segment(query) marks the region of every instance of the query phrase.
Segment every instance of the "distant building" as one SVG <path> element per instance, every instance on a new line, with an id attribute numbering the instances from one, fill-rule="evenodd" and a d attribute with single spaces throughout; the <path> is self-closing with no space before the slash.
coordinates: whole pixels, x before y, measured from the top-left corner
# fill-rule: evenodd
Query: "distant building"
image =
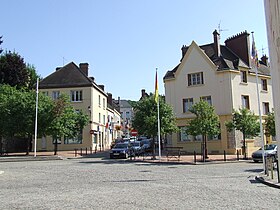
<path id="1" fill-rule="evenodd" d="M 104 89 L 104 86 L 96 84 L 93 77 L 88 77 L 89 65 L 88 63 L 80 63 L 78 67 L 74 62 L 70 62 L 70 63 L 62 67 L 55 69 L 57 70 L 42 80 L 39 85 L 39 91 L 55 100 L 63 93 L 69 95 L 71 103 L 76 110 L 80 110 L 89 115 L 90 120 L 87 126 L 82 130 L 80 135 L 75 138 L 60 137 L 59 142 L 58 150 L 72 150 L 76 148 L 89 148 L 101 150 L 109 148 L 112 140 L 118 136 L 115 126 L 119 123 L 120 115 L 117 105 L 108 103 L 108 95 L 112 98 L 111 94 L 107 94 Z M 50 136 L 38 139 L 37 150 L 53 150 L 53 145 L 54 139 Z"/>
<path id="2" fill-rule="evenodd" d="M 193 41 L 190 46 L 184 46 L 181 48 L 182 52 L 182 57 L 179 64 L 173 70 L 167 71 L 164 77 L 165 93 L 165 101 L 172 106 L 176 117 L 177 124 L 180 129 L 179 133 L 174 133 L 169 137 L 168 142 L 174 146 L 182 146 L 184 150 L 193 153 L 193 151 L 201 152 L 201 136 L 194 136 L 189 135 L 184 131 L 188 120 L 195 116 L 188 111 L 192 105 L 200 100 L 204 100 L 214 106 L 215 110 L 219 117 L 220 121 L 221 134 L 216 136 L 208 137 L 208 153 L 223 153 L 223 151 L 233 154 L 242 147 L 242 136 L 240 132 L 227 132 L 225 122 L 232 119 L 232 113 L 233 109 L 237 110 L 242 107 L 246 107 L 258 115 L 258 106 L 255 69 L 252 65 L 250 47 L 249 35 L 246 31 L 227 39 L 224 46 L 220 44 L 220 40 L 219 33 L 215 30 L 213 33 L 213 43 L 199 46 Z M 260 95 L 261 111 L 263 118 L 272 110 L 273 106 L 270 70 L 268 63 L 267 57 L 263 55 L 258 68 L 258 76 Z M 261 146 L 260 136 L 253 139 L 246 139 L 247 151 L 247 155 Z M 264 141 L 271 142 L 270 138 L 266 137 Z"/>

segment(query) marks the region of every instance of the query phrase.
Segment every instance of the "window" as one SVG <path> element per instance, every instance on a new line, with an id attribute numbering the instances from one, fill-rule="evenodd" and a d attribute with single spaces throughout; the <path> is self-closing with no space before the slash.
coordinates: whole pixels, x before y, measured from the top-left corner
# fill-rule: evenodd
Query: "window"
<path id="1" fill-rule="evenodd" d="M 179 133 L 178 131 L 179 139 L 178 137 L 179 141 L 189 141 L 193 140 L 193 136 L 192 135 L 188 135 L 186 131 L 186 127 L 179 127 Z"/>
<path id="2" fill-rule="evenodd" d="M 53 91 L 52 94 L 52 99 L 54 100 L 58 99 L 60 95 L 60 91 Z"/>
<path id="3" fill-rule="evenodd" d="M 203 77 L 203 72 L 198 72 L 200 73 L 196 73 L 188 74 L 188 86 L 192 86 L 197 85 L 204 84 Z"/>
<path id="4" fill-rule="evenodd" d="M 101 106 L 101 96 L 99 94 L 98 99 L 98 104 L 100 108 Z"/>
<path id="5" fill-rule="evenodd" d="M 245 108 L 250 109 L 249 102 L 249 96 L 245 95 L 243 95 L 241 96 L 242 102 L 242 107 Z"/>
<path id="6" fill-rule="evenodd" d="M 78 135 L 72 138 L 66 137 L 64 137 L 64 144 L 82 144 L 82 129 L 79 134 L 76 134 Z"/>
<path id="7" fill-rule="evenodd" d="M 241 77 L 241 82 L 243 83 L 247 83 L 247 72 L 245 71 L 240 71 Z"/>
<path id="8" fill-rule="evenodd" d="M 192 107 L 193 103 L 193 98 L 185 98 L 187 99 L 183 99 L 183 113 L 184 113 L 188 112 L 191 107 Z"/>
<path id="9" fill-rule="evenodd" d="M 97 122 L 101 123 L 101 113 L 99 113 L 99 121 Z"/>
<path id="10" fill-rule="evenodd" d="M 130 119 L 130 112 L 128 110 L 126 113 L 126 119 Z"/>
<path id="11" fill-rule="evenodd" d="M 79 91 L 73 90 L 71 92 L 70 90 L 71 98 L 71 102 L 81 102 L 82 100 L 82 90 L 77 90 Z"/>
<path id="12" fill-rule="evenodd" d="M 194 137 L 194 141 L 202 141 L 202 135 L 198 135 Z"/>
<path id="13" fill-rule="evenodd" d="M 262 90 L 265 91 L 267 91 L 268 90 L 267 85 L 267 80 L 265 79 L 261 79 Z"/>
<path id="14" fill-rule="evenodd" d="M 202 96 L 200 99 L 204 101 L 208 102 L 209 105 L 212 105 L 211 96 Z"/>
<path id="15" fill-rule="evenodd" d="M 106 121 L 105 123 L 105 115 L 103 115 L 103 123 L 105 126 Z"/>
<path id="16" fill-rule="evenodd" d="M 105 109 L 105 98 L 103 98 L 103 109 Z"/>
<path id="17" fill-rule="evenodd" d="M 270 111 L 269 110 L 269 103 L 267 102 L 263 102 L 263 113 L 264 115 L 268 115 Z"/>

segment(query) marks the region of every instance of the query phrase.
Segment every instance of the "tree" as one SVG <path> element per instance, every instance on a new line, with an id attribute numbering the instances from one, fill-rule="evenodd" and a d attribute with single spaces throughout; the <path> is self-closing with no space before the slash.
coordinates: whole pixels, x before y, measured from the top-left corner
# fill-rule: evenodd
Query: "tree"
<path id="1" fill-rule="evenodd" d="M 260 130 L 260 125 L 258 120 L 258 116 L 257 116 L 251 112 L 251 111 L 246 108 L 240 108 L 239 111 L 234 110 L 232 116 L 233 114 L 233 118 L 232 121 L 230 121 L 226 122 L 226 126 L 228 131 L 238 130 L 242 132 L 243 136 L 243 151 L 244 159 L 248 158 L 247 157 L 246 150 L 246 138 L 253 137 L 257 136 L 259 134 Z"/>
<path id="2" fill-rule="evenodd" d="M 195 118 L 189 121 L 187 127 L 186 125 L 186 130 L 187 134 L 194 135 L 192 136 L 202 135 L 203 142 L 202 143 L 202 154 L 203 160 L 204 162 L 207 156 L 207 137 L 210 136 L 218 135 L 220 132 L 220 127 L 219 118 L 217 114 L 216 114 L 213 106 L 212 106 L 207 102 L 203 100 L 193 105 L 189 110 L 189 111 L 195 115 Z"/>
<path id="3" fill-rule="evenodd" d="M 58 154 L 57 153 L 58 139 L 62 137 L 74 138 L 78 136 L 84 127 L 89 121 L 89 117 L 81 111 L 76 111 L 70 103 L 69 98 L 69 97 L 65 95 L 61 95 L 55 102 L 55 106 L 53 110 L 54 119 L 51 123 L 50 127 L 47 130 L 47 134 L 52 136 L 54 140 L 54 155 Z"/>
<path id="4" fill-rule="evenodd" d="M 3 42 L 2 39 L 2 35 L 0 38 L 0 46 Z M 0 55 L 3 51 L 0 47 Z"/>
<path id="5" fill-rule="evenodd" d="M 139 101 L 135 103 L 133 108 L 135 113 L 132 124 L 133 128 L 137 129 L 139 134 L 149 136 L 153 138 L 153 141 L 155 136 L 157 136 L 158 128 L 158 118 L 157 105 L 154 99 L 154 95 L 150 95 L 149 97 L 146 97 Z M 164 101 L 163 97 L 159 97 L 159 111 L 160 127 L 160 131 L 161 135 L 163 135 L 177 131 L 177 128 L 174 113 L 173 115 L 172 107 L 164 102 Z M 153 146 L 154 148 L 154 144 L 153 142 Z"/>
<path id="6" fill-rule="evenodd" d="M 14 87 L 14 86 L 18 88 L 18 89 L 23 88 L 34 89 L 36 83 L 36 79 L 40 77 L 36 74 L 35 67 L 31 65 L 25 63 L 23 58 L 18 54 L 14 52 L 13 53 L 9 51 L 0 56 L 0 84 L 7 84 Z"/>
<path id="7" fill-rule="evenodd" d="M 276 135 L 275 124 L 275 117 L 274 112 L 270 112 L 272 113 L 269 113 L 265 119 L 264 125 L 266 133 L 269 136 L 274 136 Z"/>

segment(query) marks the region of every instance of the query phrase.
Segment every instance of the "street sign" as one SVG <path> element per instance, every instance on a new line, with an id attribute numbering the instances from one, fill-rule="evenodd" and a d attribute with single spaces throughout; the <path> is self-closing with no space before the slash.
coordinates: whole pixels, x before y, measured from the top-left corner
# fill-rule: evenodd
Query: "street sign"
<path id="1" fill-rule="evenodd" d="M 137 136 L 138 132 L 137 130 L 133 129 L 131 132 L 132 137 L 133 136 Z"/>

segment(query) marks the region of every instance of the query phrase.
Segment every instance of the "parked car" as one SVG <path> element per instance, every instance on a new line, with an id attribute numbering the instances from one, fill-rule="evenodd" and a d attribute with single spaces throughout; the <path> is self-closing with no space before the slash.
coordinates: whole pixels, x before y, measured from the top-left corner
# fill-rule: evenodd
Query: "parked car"
<path id="1" fill-rule="evenodd" d="M 142 154 L 143 150 L 142 152 L 142 142 L 138 141 L 131 141 L 130 143 L 133 150 L 136 156 L 137 155 L 138 156 Z"/>
<path id="2" fill-rule="evenodd" d="M 110 151 L 110 159 L 117 158 L 127 158 L 132 156 L 136 156 L 135 155 L 132 149 L 131 150 L 131 145 L 129 143 L 125 142 L 126 143 L 117 143 Z"/>
<path id="3" fill-rule="evenodd" d="M 152 150 L 152 143 L 151 139 L 145 139 L 141 141 L 142 144 L 142 148 L 143 152 L 151 152 Z"/>
<path id="4" fill-rule="evenodd" d="M 264 154 L 265 158 L 267 156 L 271 156 L 275 158 L 276 160 L 277 150 L 277 145 L 275 144 L 269 144 L 264 146 Z M 254 162 L 261 162 L 263 161 L 262 156 L 263 152 L 261 147 L 260 149 L 252 153 L 252 158 Z"/>

